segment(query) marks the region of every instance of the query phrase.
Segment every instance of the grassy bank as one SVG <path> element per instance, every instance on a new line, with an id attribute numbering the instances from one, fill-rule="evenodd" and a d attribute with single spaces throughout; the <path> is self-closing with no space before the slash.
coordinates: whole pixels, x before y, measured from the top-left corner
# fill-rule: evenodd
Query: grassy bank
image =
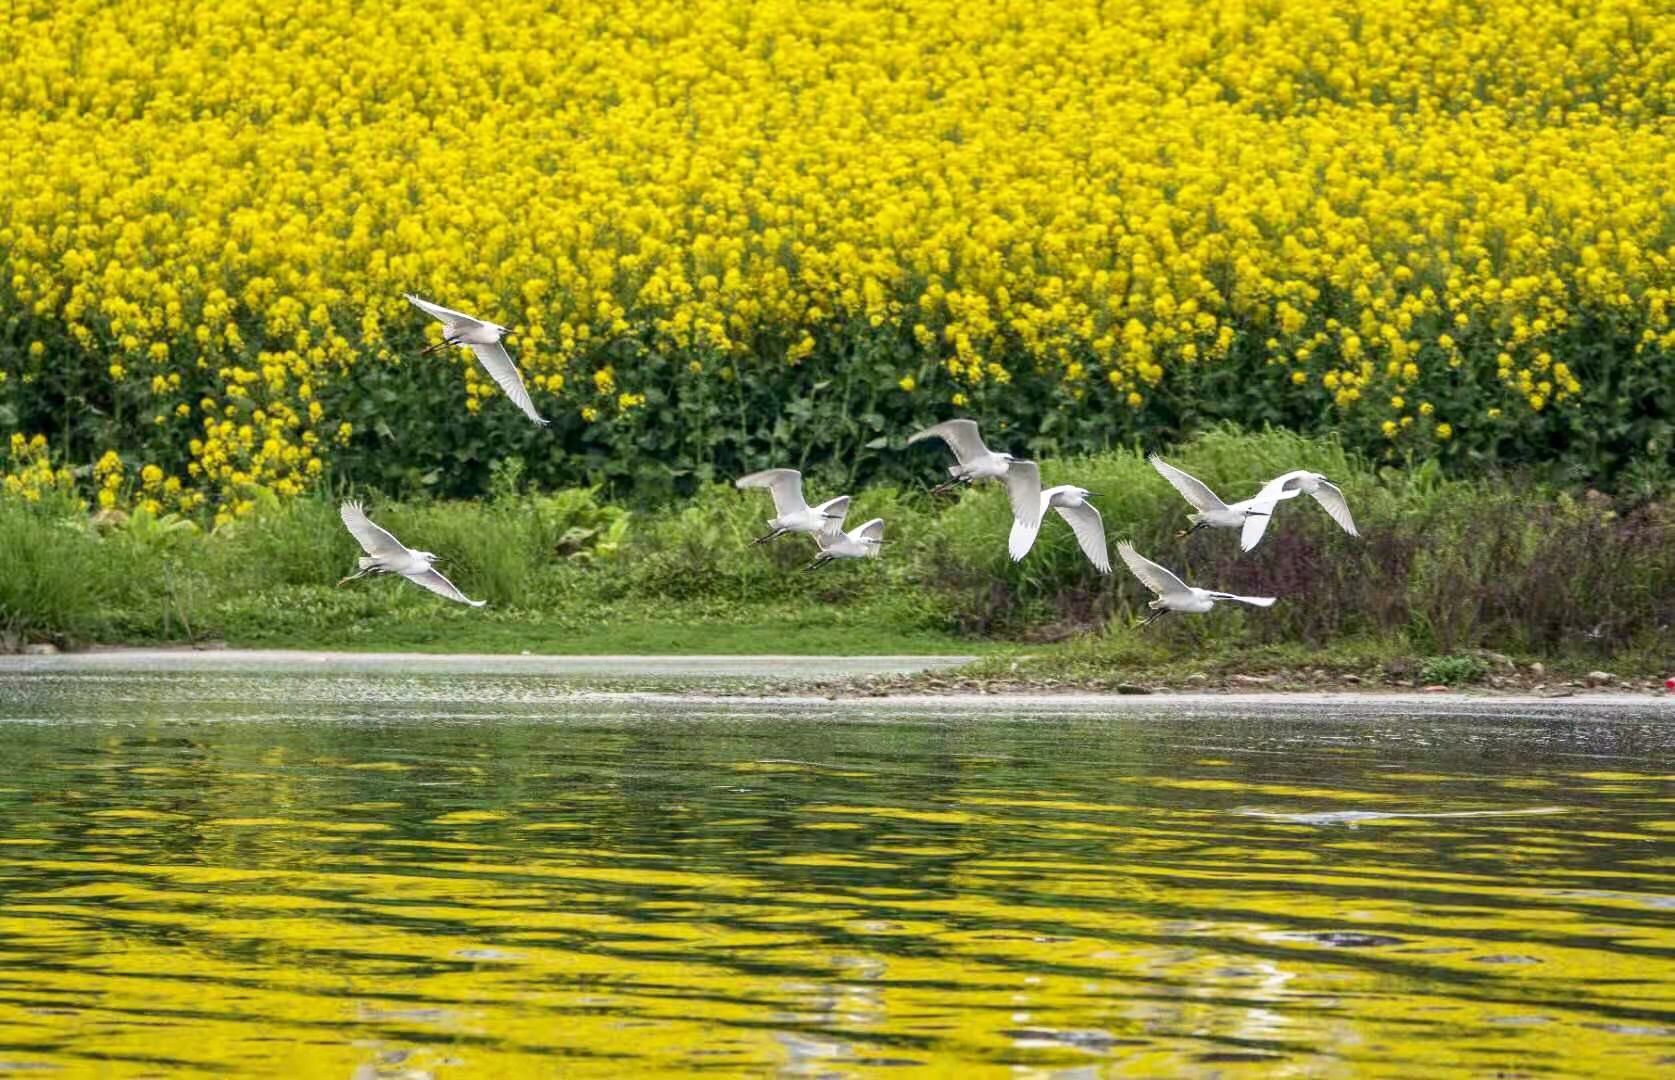
<path id="1" fill-rule="evenodd" d="M 358 552 L 337 518 L 335 499 L 304 497 L 208 533 L 191 523 L 143 515 L 98 523 L 59 504 L 0 501 L 0 548 L 10 556 L 0 582 L 0 637 L 11 647 L 25 641 L 152 643 L 216 639 L 240 646 L 561 652 L 817 652 L 992 651 L 1067 679 L 1183 664 L 1251 667 L 1277 657 L 1305 666 L 1353 652 L 1357 662 L 1414 662 L 1483 650 L 1584 668 L 1621 664 L 1660 670 L 1675 661 L 1667 629 L 1675 617 L 1675 514 L 1661 506 L 1447 479 L 1431 467 L 1375 470 L 1328 441 L 1214 431 L 1170 456 L 1228 496 L 1250 492 L 1261 479 L 1298 466 L 1322 470 L 1346 490 L 1363 537 L 1347 537 L 1308 499 L 1286 504 L 1259 550 L 1240 556 L 1234 535 L 1218 532 L 1177 540 L 1187 508 L 1134 451 L 1043 463 L 1044 482 L 1074 481 L 1099 492 L 1108 531 L 1202 585 L 1282 598 L 1272 610 L 1220 609 L 1206 617 L 1170 617 L 1141 633 L 1129 627 L 1149 596 L 1124 572 L 1101 578 L 1086 565 L 1062 521 L 1048 521 L 1035 551 L 1019 566 L 1005 556 L 1009 513 L 1002 490 L 990 486 L 950 500 L 888 486 L 856 491 L 851 519 L 884 516 L 889 544 L 883 560 L 842 563 L 804 574 L 813 546 L 801 537 L 750 547 L 770 509 L 765 496 L 718 485 L 671 509 L 631 513 L 578 489 L 545 494 L 526 490 L 515 466 L 500 469 L 493 497 L 476 503 L 370 503 L 373 517 L 411 544 L 438 552 L 451 579 L 490 606 L 470 611 L 388 578 L 334 587 Z M 940 452 L 916 447 L 928 482 L 943 464 Z"/>

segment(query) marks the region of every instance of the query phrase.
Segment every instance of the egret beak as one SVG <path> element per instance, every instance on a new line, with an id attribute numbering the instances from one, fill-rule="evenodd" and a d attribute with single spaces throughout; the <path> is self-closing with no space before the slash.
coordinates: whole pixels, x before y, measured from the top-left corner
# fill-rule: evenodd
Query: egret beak
<path id="1" fill-rule="evenodd" d="M 1089 491 L 1084 494 L 1083 498 L 1099 497 L 1103 497 L 1103 493 Z"/>

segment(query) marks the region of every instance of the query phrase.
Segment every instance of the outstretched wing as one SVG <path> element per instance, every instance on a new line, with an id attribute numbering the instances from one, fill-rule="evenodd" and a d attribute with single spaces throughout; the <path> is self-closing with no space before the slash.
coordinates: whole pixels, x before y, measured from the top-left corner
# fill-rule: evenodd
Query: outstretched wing
<path id="1" fill-rule="evenodd" d="M 802 493 L 802 479 L 799 471 L 791 469 L 777 468 L 760 471 L 737 479 L 734 484 L 738 489 L 765 488 L 770 492 L 778 516 L 804 512 L 809 509 Z"/>
<path id="2" fill-rule="evenodd" d="M 1343 529 L 1351 536 L 1359 536 L 1345 498 L 1341 490 L 1330 482 L 1320 481 L 1318 487 L 1312 494 L 1314 498 Z"/>
<path id="3" fill-rule="evenodd" d="M 1205 484 L 1189 474 L 1165 462 L 1158 455 L 1154 454 L 1147 458 L 1154 468 L 1177 489 L 1180 493 L 1193 507 L 1202 512 L 1207 512 L 1226 509 L 1226 505 Z"/>
<path id="4" fill-rule="evenodd" d="M 543 426 L 550 422 L 539 415 L 519 374 L 503 344 L 498 342 L 484 344 L 473 344 L 471 348 L 483 366 L 512 402 L 518 406 L 530 419 Z"/>
<path id="5" fill-rule="evenodd" d="M 880 518 L 873 518 L 854 531 L 853 536 L 865 543 L 867 557 L 876 558 L 880 556 L 883 539 L 884 529 L 884 520 Z"/>
<path id="6" fill-rule="evenodd" d="M 1056 508 L 1060 514 L 1070 525 L 1084 554 L 1101 574 L 1109 574 L 1111 570 L 1102 518 L 1096 508 L 1086 502 L 1074 507 L 1060 506 Z"/>
<path id="7" fill-rule="evenodd" d="M 341 503 L 340 517 L 348 530 L 360 544 L 367 555 L 376 557 L 383 556 L 397 556 L 406 554 L 407 550 L 391 533 L 371 522 L 365 513 L 363 504 L 355 499 Z"/>
<path id="8" fill-rule="evenodd" d="M 482 607 L 486 601 L 469 599 L 444 576 L 433 568 L 427 568 L 426 571 L 404 574 L 407 579 L 443 597 L 474 607 Z"/>
<path id="9" fill-rule="evenodd" d="M 1170 571 L 1140 555 L 1128 540 L 1118 544 L 1118 552 L 1130 570 L 1144 585 L 1160 597 L 1189 593 L 1189 587 Z"/>
<path id="10" fill-rule="evenodd" d="M 1019 461 L 1009 465 L 1005 479 L 1015 522 L 1026 524 L 1031 530 L 1038 529 L 1042 511 L 1039 469 L 1035 462 Z M 1029 543 L 1034 543 L 1032 533 Z M 1013 558 L 1021 558 L 1020 554 Z"/>
<path id="11" fill-rule="evenodd" d="M 432 303 L 412 294 L 403 293 L 404 297 L 415 306 L 445 324 L 484 325 L 483 321 L 469 315 Z"/>
<path id="12" fill-rule="evenodd" d="M 820 547 L 827 547 L 843 535 L 843 521 L 851 500 L 850 496 L 839 496 L 825 502 L 814 508 L 815 512 L 824 516 L 820 531 L 817 535 L 817 541 Z"/>
<path id="13" fill-rule="evenodd" d="M 909 445 L 930 437 L 940 437 L 949 446 L 960 463 L 967 464 L 979 458 L 986 456 L 989 452 L 981 440 L 976 422 L 963 418 L 946 421 L 914 433 L 907 440 Z"/>
<path id="14" fill-rule="evenodd" d="M 1255 597 L 1217 592 L 1213 592 L 1209 595 L 1214 599 L 1220 601 L 1235 601 L 1262 608 L 1270 607 L 1276 602 L 1276 598 L 1270 597 Z"/>
<path id="15" fill-rule="evenodd" d="M 1008 551 L 1013 561 L 1021 561 L 1031 549 L 1037 538 L 1041 522 L 1041 513 L 1038 505 L 1037 512 L 1030 518 L 1015 517 L 1009 536 Z"/>
<path id="16" fill-rule="evenodd" d="M 1260 494 L 1245 504 L 1247 512 L 1241 531 L 1241 551 L 1249 552 L 1257 545 L 1264 534 L 1277 505 L 1277 501 L 1264 500 Z"/>

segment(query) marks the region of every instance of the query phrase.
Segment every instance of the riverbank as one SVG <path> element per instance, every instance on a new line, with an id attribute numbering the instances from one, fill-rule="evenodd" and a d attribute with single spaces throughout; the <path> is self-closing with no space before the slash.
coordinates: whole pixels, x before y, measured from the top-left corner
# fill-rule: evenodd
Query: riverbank
<path id="1" fill-rule="evenodd" d="M 483 609 L 454 605 L 398 579 L 366 579 L 335 587 L 359 553 L 327 491 L 268 506 L 207 532 L 201 522 L 135 513 L 91 515 L 67 501 L 0 499 L 0 653 L 33 643 L 149 645 L 224 642 L 233 647 L 511 654 L 945 654 L 983 657 L 973 677 L 1065 686 L 1166 685 L 1276 676 L 1283 685 L 1542 685 L 1603 672 L 1629 681 L 1663 679 L 1674 667 L 1675 512 L 1661 504 L 1517 483 L 1446 478 L 1435 467 L 1375 468 L 1328 440 L 1215 430 L 1169 452 L 1171 459 L 1229 496 L 1299 466 L 1329 474 L 1346 492 L 1360 536 L 1349 536 L 1308 498 L 1286 502 L 1261 546 L 1247 554 L 1221 529 L 1181 539 L 1188 507 L 1136 449 L 1041 463 L 1044 483 L 1073 482 L 1097 491 L 1108 540 L 1132 539 L 1141 551 L 1201 586 L 1279 599 L 1267 610 L 1223 605 L 1207 616 L 1174 616 L 1136 631 L 1150 594 L 1123 569 L 1098 575 L 1056 516 L 1021 563 L 1006 554 L 1011 515 L 1003 489 L 988 483 L 947 498 L 884 486 L 855 491 L 850 519 L 884 518 L 887 544 L 882 559 L 844 560 L 807 573 L 814 546 L 797 535 L 753 546 L 771 506 L 764 495 L 715 484 L 690 501 L 647 509 L 608 503 L 595 490 L 531 491 L 510 465 L 488 500 L 398 503 L 369 496 L 373 519 L 409 543 L 439 553 L 444 572 Z M 810 467 L 810 496 L 836 491 L 836 478 Z M 945 453 L 924 448 L 927 481 L 938 476 Z"/>
<path id="2" fill-rule="evenodd" d="M 673 655 L 554 655 L 209 648 L 101 648 L 74 652 L 0 656 L 0 675 L 161 675 L 232 674 L 247 676 L 283 674 L 520 676 L 570 680 L 575 686 L 633 687 L 760 697 L 955 701 L 997 698 L 1091 702 L 1123 697 L 1316 700 L 1409 700 L 1420 697 L 1448 700 L 1656 699 L 1675 701 L 1660 681 L 1599 671 L 1581 675 L 1535 663 L 1521 666 L 1507 657 L 1492 675 L 1454 685 L 1430 682 L 1401 665 L 1358 672 L 1330 666 L 1277 669 L 1257 661 L 1246 672 L 1186 664 L 1134 668 L 1103 674 L 1051 674 L 1055 661 L 1049 656 L 705 654 Z"/>

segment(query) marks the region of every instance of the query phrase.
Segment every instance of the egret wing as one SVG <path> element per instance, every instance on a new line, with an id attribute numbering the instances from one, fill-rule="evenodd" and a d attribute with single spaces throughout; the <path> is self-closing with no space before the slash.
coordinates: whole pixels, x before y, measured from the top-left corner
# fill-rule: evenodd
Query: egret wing
<path id="1" fill-rule="evenodd" d="M 1245 504 L 1247 512 L 1241 531 L 1241 550 L 1247 552 L 1253 550 L 1263 536 L 1277 504 L 1277 501 L 1264 501 L 1260 495 Z"/>
<path id="2" fill-rule="evenodd" d="M 1021 461 L 1010 464 L 1005 478 L 1015 522 L 1023 523 L 1033 530 L 1038 528 L 1042 511 L 1039 469 L 1034 462 Z"/>
<path id="3" fill-rule="evenodd" d="M 1009 534 L 1008 552 L 1013 561 L 1021 561 L 1032 548 L 1040 529 L 1040 517 L 1039 513 L 1031 520 L 1015 519 Z"/>
<path id="4" fill-rule="evenodd" d="M 854 536 L 865 544 L 867 557 L 876 558 L 880 555 L 884 529 L 884 520 L 880 518 L 873 518 L 854 531 Z"/>
<path id="5" fill-rule="evenodd" d="M 843 521 L 851 500 L 850 496 L 839 496 L 825 502 L 814 508 L 815 512 L 822 515 L 823 519 L 820 531 L 817 535 L 817 543 L 823 548 L 831 545 L 843 535 Z"/>
<path id="6" fill-rule="evenodd" d="M 1345 498 L 1341 490 L 1330 482 L 1321 481 L 1312 496 L 1350 536 L 1359 536 Z"/>
<path id="7" fill-rule="evenodd" d="M 432 303 L 412 294 L 403 294 L 406 299 L 415 306 L 445 324 L 466 324 L 485 325 L 483 321 L 467 314 Z"/>
<path id="8" fill-rule="evenodd" d="M 1096 508 L 1086 502 L 1074 507 L 1060 506 L 1056 508 L 1060 514 L 1070 525 L 1084 554 L 1101 574 L 1109 574 L 1111 570 L 1106 539 L 1101 516 Z"/>
<path id="9" fill-rule="evenodd" d="M 408 551 L 391 533 L 371 522 L 365 513 L 362 502 L 350 500 L 342 503 L 340 507 L 340 517 L 348 530 L 360 544 L 367 555 L 376 557 L 405 555 Z"/>
<path id="10" fill-rule="evenodd" d="M 802 480 L 800 472 L 792 469 L 779 468 L 760 471 L 735 480 L 735 486 L 740 489 L 762 488 L 770 491 L 778 517 L 809 510 L 802 492 Z"/>
<path id="11" fill-rule="evenodd" d="M 930 437 L 939 437 L 949 446 L 961 464 L 968 464 L 975 460 L 986 456 L 989 452 L 979 436 L 978 427 L 974 421 L 962 418 L 946 421 L 914 433 L 907 440 L 909 445 Z"/>
<path id="12" fill-rule="evenodd" d="M 1207 485 L 1189 474 L 1165 462 L 1157 455 L 1153 454 L 1148 459 L 1154 468 L 1177 489 L 1194 508 L 1202 512 L 1207 512 L 1226 509 L 1226 506 Z"/>
<path id="13" fill-rule="evenodd" d="M 1220 601 L 1235 601 L 1262 608 L 1271 607 L 1276 601 L 1275 597 L 1255 597 L 1217 592 L 1213 592 L 1209 595 L 1214 599 Z"/>
<path id="14" fill-rule="evenodd" d="M 530 419 L 543 427 L 550 422 L 539 415 L 521 378 L 503 344 L 498 342 L 484 344 L 473 344 L 471 348 L 483 366 L 512 402 L 518 406 Z"/>
<path id="15" fill-rule="evenodd" d="M 486 601 L 469 599 L 444 576 L 433 568 L 428 568 L 422 572 L 408 573 L 403 575 L 409 580 L 443 597 L 474 607 L 482 607 Z"/>
<path id="16" fill-rule="evenodd" d="M 1170 571 L 1140 555 L 1128 540 L 1118 544 L 1119 554 L 1133 574 L 1148 588 L 1160 597 L 1181 594 L 1189 592 L 1188 586 Z"/>

